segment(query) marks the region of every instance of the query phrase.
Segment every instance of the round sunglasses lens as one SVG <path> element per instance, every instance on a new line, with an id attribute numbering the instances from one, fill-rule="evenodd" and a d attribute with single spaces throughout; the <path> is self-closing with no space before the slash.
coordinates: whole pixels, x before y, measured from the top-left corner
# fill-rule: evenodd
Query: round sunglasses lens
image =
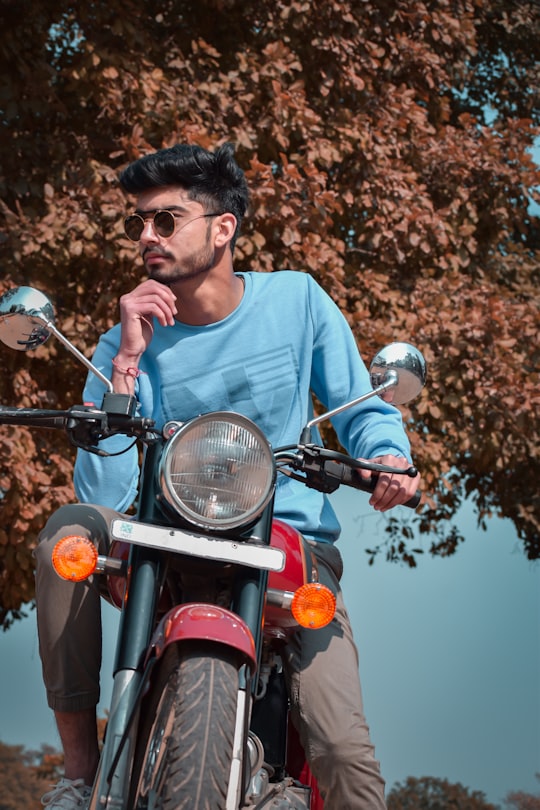
<path id="1" fill-rule="evenodd" d="M 131 215 L 124 220 L 124 231 L 128 238 L 133 241 L 139 241 L 141 235 L 144 228 L 144 220 L 138 215 Z"/>
<path id="2" fill-rule="evenodd" d="M 159 211 L 154 215 L 153 225 L 158 235 L 165 237 L 169 237 L 174 233 L 175 227 L 175 220 L 173 215 L 170 211 L 165 210 Z"/>

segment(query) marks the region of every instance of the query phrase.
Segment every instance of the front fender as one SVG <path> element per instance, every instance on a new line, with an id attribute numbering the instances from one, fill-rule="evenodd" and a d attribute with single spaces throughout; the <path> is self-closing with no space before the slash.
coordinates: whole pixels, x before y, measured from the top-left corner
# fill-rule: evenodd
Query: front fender
<path id="1" fill-rule="evenodd" d="M 209 603 L 187 603 L 173 608 L 162 618 L 153 636 L 150 647 L 150 656 L 161 657 L 164 651 L 170 644 L 187 640 L 204 640 L 217 642 L 236 649 L 246 657 L 251 665 L 252 670 L 256 669 L 257 660 L 254 639 L 247 625 L 234 613 L 224 608 Z"/>

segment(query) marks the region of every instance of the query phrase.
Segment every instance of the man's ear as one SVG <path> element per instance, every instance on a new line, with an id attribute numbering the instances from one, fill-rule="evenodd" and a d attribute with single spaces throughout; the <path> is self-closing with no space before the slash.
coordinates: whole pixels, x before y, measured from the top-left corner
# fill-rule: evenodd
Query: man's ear
<path id="1" fill-rule="evenodd" d="M 215 245 L 217 247 L 223 247 L 233 239 L 237 225 L 237 220 L 233 213 L 226 212 L 219 215 L 214 221 Z"/>

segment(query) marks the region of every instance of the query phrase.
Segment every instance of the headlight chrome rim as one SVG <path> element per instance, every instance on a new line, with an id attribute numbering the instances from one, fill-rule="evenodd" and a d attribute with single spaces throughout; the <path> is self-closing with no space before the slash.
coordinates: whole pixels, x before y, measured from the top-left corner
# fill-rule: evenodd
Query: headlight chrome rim
<path id="1" fill-rule="evenodd" d="M 275 488 L 276 468 L 272 448 L 261 429 L 246 416 L 234 412 L 220 411 L 199 416 L 183 424 L 165 446 L 160 463 L 159 475 L 161 489 L 166 503 L 178 515 L 190 524 L 208 530 L 223 532 L 253 525 L 271 500 Z"/>

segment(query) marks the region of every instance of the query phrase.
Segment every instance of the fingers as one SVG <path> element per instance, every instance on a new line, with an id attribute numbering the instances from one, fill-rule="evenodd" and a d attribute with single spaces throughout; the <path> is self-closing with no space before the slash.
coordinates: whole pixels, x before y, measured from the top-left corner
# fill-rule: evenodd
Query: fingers
<path id="1" fill-rule="evenodd" d="M 388 510 L 403 503 L 409 499 L 410 495 L 407 494 L 407 490 L 403 485 L 400 477 L 395 475 L 379 474 L 379 478 L 375 489 L 370 499 L 369 503 L 375 510 L 383 512 Z"/>
<path id="2" fill-rule="evenodd" d="M 129 319 L 145 317 L 150 319 L 155 317 L 162 326 L 174 325 L 174 317 L 177 311 L 176 302 L 176 297 L 169 287 L 154 280 L 148 280 L 143 282 L 130 292 L 120 298 L 120 308 L 123 322 L 125 316 Z"/>
<path id="3" fill-rule="evenodd" d="M 154 317 L 163 326 L 172 326 L 175 321 L 174 317 L 177 311 L 176 304 L 176 297 L 168 287 L 153 280 L 147 280 L 140 284 L 134 290 L 120 297 L 121 337 L 121 343 L 119 354 L 132 358 L 137 358 L 142 355 L 152 340 L 153 332 L 152 321 Z"/>
<path id="4" fill-rule="evenodd" d="M 405 475 L 385 473 L 383 472 L 378 474 L 377 484 L 369 502 L 375 510 L 383 512 L 407 502 L 415 493 L 419 487 L 420 479 L 419 474 L 413 478 Z M 369 460 L 377 463 L 389 466 L 406 469 L 410 466 L 409 460 L 391 455 L 386 455 Z M 370 477 L 370 471 L 361 473 L 366 477 Z"/>

